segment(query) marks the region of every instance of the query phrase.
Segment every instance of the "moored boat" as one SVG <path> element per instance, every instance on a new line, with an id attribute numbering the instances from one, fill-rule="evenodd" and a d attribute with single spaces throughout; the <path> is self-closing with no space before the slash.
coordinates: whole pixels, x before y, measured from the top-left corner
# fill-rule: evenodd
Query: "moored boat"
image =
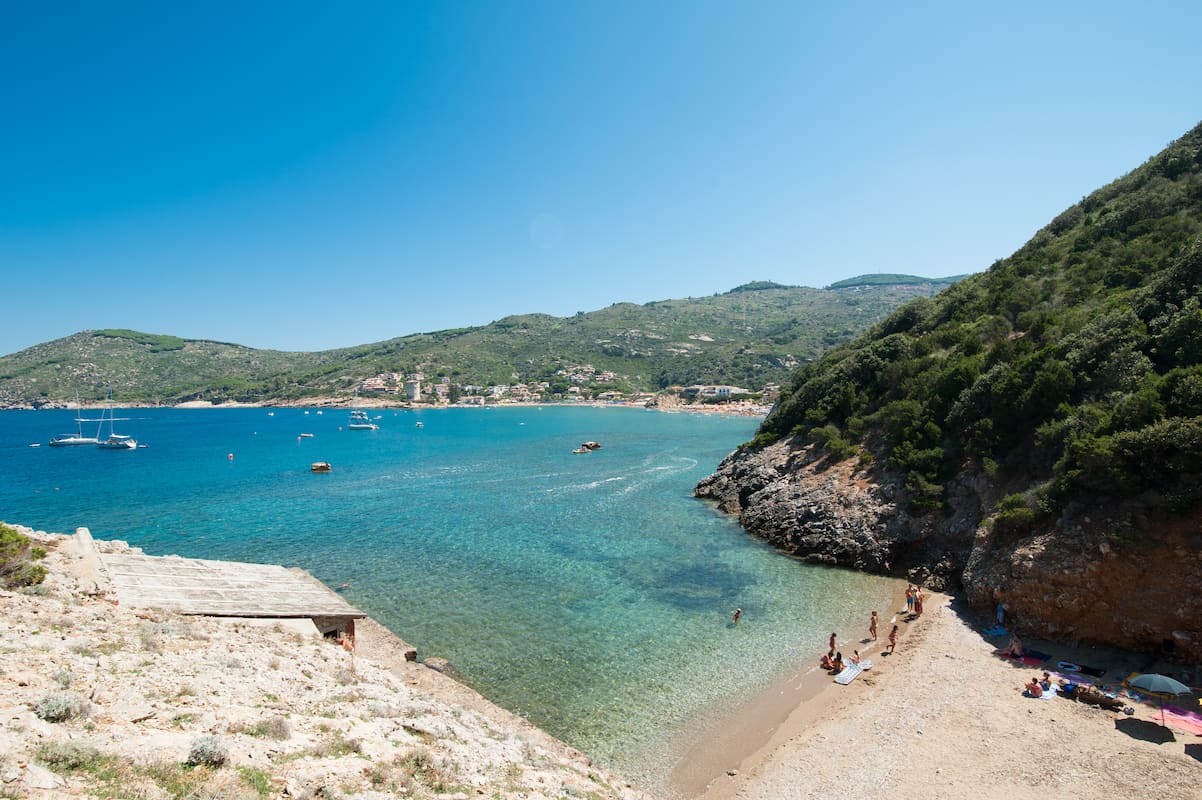
<path id="1" fill-rule="evenodd" d="M 347 426 L 347 430 L 378 430 L 380 426 L 371 420 L 367 412 L 362 409 L 351 409 Z"/>

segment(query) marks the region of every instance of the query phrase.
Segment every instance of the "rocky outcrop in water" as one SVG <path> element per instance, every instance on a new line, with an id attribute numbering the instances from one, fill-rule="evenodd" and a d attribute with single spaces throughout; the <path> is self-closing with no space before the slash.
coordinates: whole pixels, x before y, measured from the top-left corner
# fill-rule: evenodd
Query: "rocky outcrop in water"
<path id="1" fill-rule="evenodd" d="M 735 515 L 747 531 L 804 560 L 908 579 L 937 589 L 960 592 L 978 612 L 992 617 L 1000 603 L 1008 621 L 1030 636 L 1162 652 L 1183 660 L 1202 660 L 1202 596 L 1193 589 L 1202 581 L 1202 526 L 1197 518 L 1168 519 L 1151 516 L 1138 502 L 1071 506 L 1060 516 L 1018 531 L 991 524 L 1002 490 L 980 472 L 967 467 L 948 484 L 946 509 L 924 514 L 912 514 L 899 477 L 877 469 L 861 469 L 857 458 L 836 460 L 813 445 L 801 446 L 788 437 L 762 449 L 740 449 L 726 458 L 715 473 L 699 482 L 695 495 L 716 501 L 722 510 Z"/>

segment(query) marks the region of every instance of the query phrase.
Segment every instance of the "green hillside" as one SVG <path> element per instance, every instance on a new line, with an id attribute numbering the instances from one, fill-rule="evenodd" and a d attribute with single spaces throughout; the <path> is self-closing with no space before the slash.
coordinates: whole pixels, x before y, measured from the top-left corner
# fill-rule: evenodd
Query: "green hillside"
<path id="1" fill-rule="evenodd" d="M 766 419 L 756 440 L 761 444 L 796 433 L 838 454 L 862 453 L 863 459 L 904 473 L 913 509 L 936 509 L 945 505 L 944 483 L 966 464 L 975 464 L 999 484 L 1023 490 L 1004 500 L 999 524 L 1022 528 L 1076 500 L 1094 496 L 1135 498 L 1167 509 L 1194 509 L 1202 498 L 1202 237 L 1202 129 L 1200 125 L 1138 168 L 1064 211 L 1012 256 L 932 297 L 907 304 L 856 341 L 837 347 L 795 375 L 775 412 Z"/>
<path id="2" fill-rule="evenodd" d="M 651 391 L 673 385 L 724 383 L 758 389 L 766 383 L 783 382 L 801 364 L 860 333 L 908 300 L 933 294 L 944 287 L 936 283 L 888 284 L 852 290 L 816 289 L 756 281 L 720 295 L 636 304 L 623 303 L 566 318 L 536 314 L 508 317 L 485 326 L 420 333 L 356 347 L 311 353 L 258 350 L 238 345 L 121 330 L 86 331 L 0 358 L 0 407 L 69 402 L 78 393 L 85 401 L 103 398 L 111 386 L 115 399 L 124 404 L 173 403 L 194 400 L 261 402 L 288 402 L 316 396 L 350 395 L 359 381 L 382 372 L 423 373 L 429 380 L 445 376 L 462 385 L 487 385 L 555 379 L 555 370 L 586 364 L 618 374 L 610 389 Z"/>

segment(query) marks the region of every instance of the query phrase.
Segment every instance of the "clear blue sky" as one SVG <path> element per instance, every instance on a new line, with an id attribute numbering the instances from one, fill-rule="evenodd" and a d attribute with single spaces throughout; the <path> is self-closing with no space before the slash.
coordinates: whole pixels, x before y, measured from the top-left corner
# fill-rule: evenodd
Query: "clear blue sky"
<path id="1" fill-rule="evenodd" d="M 1060 210 L 1131 169 L 1202 120 L 1202 2 L 993 3 L 869 2 L 587 2 L 398 2 L 12 3 L 0 23 L 0 355 L 84 329 L 117 327 L 285 350 L 320 350 L 536 312 L 565 316 L 619 302 L 710 295 L 756 279 L 816 287 L 869 271 L 939 276 L 978 271 L 1012 252 Z"/>

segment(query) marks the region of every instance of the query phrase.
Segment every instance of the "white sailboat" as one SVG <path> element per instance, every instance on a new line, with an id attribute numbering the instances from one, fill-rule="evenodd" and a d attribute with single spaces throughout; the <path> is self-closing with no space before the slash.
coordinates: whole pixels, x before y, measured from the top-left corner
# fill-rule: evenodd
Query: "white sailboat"
<path id="1" fill-rule="evenodd" d="M 348 430 L 378 430 L 380 426 L 372 421 L 365 409 L 357 408 L 352 408 L 350 412 L 347 427 Z M 356 392 L 355 398 L 357 402 L 358 393 Z"/>
<path id="2" fill-rule="evenodd" d="M 114 421 L 126 421 L 130 418 L 115 418 L 115 411 L 111 404 L 107 410 L 107 418 L 102 412 L 101 425 L 102 429 L 106 421 L 108 425 L 108 435 L 97 442 L 97 448 L 109 450 L 131 450 L 138 448 L 138 442 L 130 436 L 115 433 Z"/>
<path id="3" fill-rule="evenodd" d="M 56 447 L 91 445 L 99 445 L 100 427 L 103 419 L 91 419 L 81 417 L 82 407 L 77 394 L 76 401 L 76 413 L 77 431 L 74 433 L 60 434 L 52 437 L 49 442 L 49 446 Z M 81 425 L 85 422 L 98 422 L 97 434 L 93 436 L 84 436 Z"/>
<path id="4" fill-rule="evenodd" d="M 362 409 L 351 409 L 347 426 L 347 430 L 378 430 L 380 426 L 371 420 L 367 412 Z"/>

